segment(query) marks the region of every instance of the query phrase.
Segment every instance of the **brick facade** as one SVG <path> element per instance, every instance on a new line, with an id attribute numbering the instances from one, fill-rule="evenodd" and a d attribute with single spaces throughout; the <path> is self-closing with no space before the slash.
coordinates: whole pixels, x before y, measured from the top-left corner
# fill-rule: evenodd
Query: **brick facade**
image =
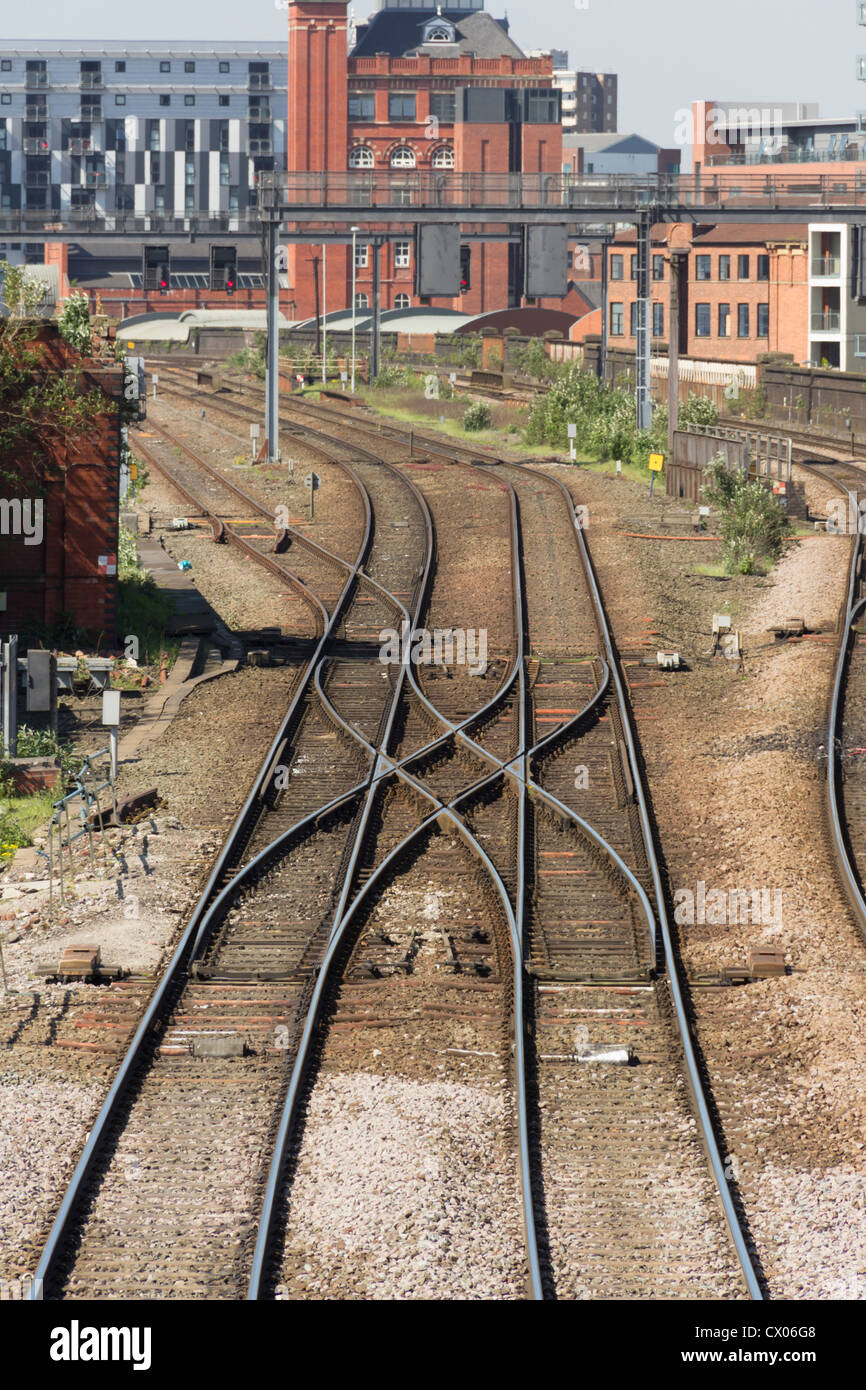
<path id="1" fill-rule="evenodd" d="M 679 285 L 680 307 L 680 353 L 706 360 L 754 363 L 759 355 L 772 351 L 791 353 L 797 363 L 808 359 L 808 228 L 797 225 L 765 228 L 755 225 L 730 224 L 716 227 L 659 226 L 654 229 L 651 266 L 652 338 L 667 343 L 670 332 L 670 250 L 684 252 Z M 608 251 L 608 333 L 610 346 L 634 350 L 636 346 L 632 317 L 638 291 L 633 272 L 636 255 L 635 233 L 620 233 Z"/>
<path id="2" fill-rule="evenodd" d="M 0 480 L 3 497 L 42 500 L 44 510 L 42 544 L 25 544 L 26 536 L 9 534 L 0 537 L 0 593 L 5 594 L 6 607 L 0 619 L 3 632 L 38 634 L 40 629 L 52 629 L 66 614 L 74 625 L 113 646 L 116 637 L 118 588 L 117 573 L 119 474 L 121 437 L 119 409 L 111 404 L 123 398 L 124 367 L 80 358 L 60 337 L 55 325 L 44 325 L 39 332 L 39 348 L 44 364 L 55 370 L 77 373 L 81 392 L 97 388 L 105 394 L 105 409 L 82 438 L 48 443 L 43 457 L 24 455 L 15 460 L 16 478 Z"/>

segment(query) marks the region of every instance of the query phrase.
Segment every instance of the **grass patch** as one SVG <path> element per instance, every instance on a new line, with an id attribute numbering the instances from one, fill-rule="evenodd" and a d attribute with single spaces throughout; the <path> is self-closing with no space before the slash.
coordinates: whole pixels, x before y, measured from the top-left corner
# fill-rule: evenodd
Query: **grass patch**
<path id="1" fill-rule="evenodd" d="M 119 544 L 118 623 L 121 637 L 136 636 L 139 646 L 138 660 L 140 664 L 157 664 L 163 651 L 168 653 L 170 664 L 174 662 L 180 647 L 179 639 L 165 640 L 165 628 L 172 614 L 173 606 L 169 598 L 156 585 L 152 577 L 140 565 L 133 536 L 121 527 Z"/>
<path id="2" fill-rule="evenodd" d="M 730 580 L 733 576 L 726 571 L 724 564 L 720 563 L 701 563 L 693 566 L 693 574 L 697 576 L 711 578 L 719 580 Z"/>
<path id="3" fill-rule="evenodd" d="M 30 796 L 14 796 L 0 801 L 0 865 L 9 861 L 17 849 L 32 844 L 33 833 L 51 817 L 55 797 L 49 791 Z"/>
<path id="4" fill-rule="evenodd" d="M 648 494 L 652 475 L 647 466 L 639 462 L 622 461 L 621 476 L 632 482 L 644 485 Z M 588 468 L 595 473 L 616 478 L 615 460 L 600 461 L 587 459 L 586 463 Z M 664 479 L 664 474 L 658 474 L 653 496 L 665 496 Z"/>

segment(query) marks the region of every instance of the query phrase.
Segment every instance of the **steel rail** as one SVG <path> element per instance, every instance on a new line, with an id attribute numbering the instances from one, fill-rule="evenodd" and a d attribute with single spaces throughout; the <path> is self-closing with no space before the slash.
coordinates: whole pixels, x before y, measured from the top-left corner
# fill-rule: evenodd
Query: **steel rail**
<path id="1" fill-rule="evenodd" d="M 864 549 L 861 518 L 856 495 L 843 479 L 831 475 L 830 480 L 840 489 L 852 506 L 852 514 L 857 517 L 857 531 L 853 538 L 843 628 L 837 650 L 827 714 L 827 775 L 826 792 L 831 844 L 845 895 L 852 910 L 859 933 L 866 940 L 866 898 L 850 854 L 840 802 L 841 796 L 839 766 L 845 686 L 850 662 L 854 626 L 866 606 L 866 597 L 858 598 L 859 575 Z M 825 468 L 834 466 L 829 462 L 824 467 L 802 463 L 798 465 L 826 482 L 829 478 Z M 835 465 L 862 474 L 866 482 L 866 470 L 855 463 L 846 462 Z"/>
<path id="2" fill-rule="evenodd" d="M 365 524 L 360 546 L 341 594 L 318 642 L 279 728 L 265 756 L 251 788 L 230 829 L 181 937 L 127 1049 L 79 1158 L 40 1256 L 29 1297 L 33 1299 L 39 1295 L 59 1266 L 70 1226 L 84 1193 L 85 1185 L 130 1085 L 151 1033 L 169 1003 L 171 991 L 181 978 L 202 915 L 238 843 L 245 834 L 251 818 L 258 816 L 260 798 L 279 750 L 284 743 L 308 689 L 311 676 L 339 619 L 371 546 L 373 533 L 373 518 L 368 493 L 347 465 L 339 465 L 345 468 L 357 488 L 364 510 Z"/>
<path id="3" fill-rule="evenodd" d="M 726 1222 L 750 1298 L 762 1302 L 764 1295 L 731 1194 L 695 1052 L 668 918 L 665 898 L 634 733 L 618 667 L 618 661 L 603 602 L 582 527 L 572 526 L 584 573 L 590 590 L 605 654 L 611 672 L 615 697 L 624 733 L 631 774 L 635 789 L 644 844 L 653 883 L 657 920 L 678 1031 L 683 1050 L 688 1082 L 701 1131 L 703 1145 L 710 1164 Z M 573 518 L 574 504 L 569 491 L 559 479 L 543 474 L 560 491 Z M 652 934 L 653 946 L 658 942 L 654 928 Z M 506 465 L 517 469 L 523 465 Z"/>

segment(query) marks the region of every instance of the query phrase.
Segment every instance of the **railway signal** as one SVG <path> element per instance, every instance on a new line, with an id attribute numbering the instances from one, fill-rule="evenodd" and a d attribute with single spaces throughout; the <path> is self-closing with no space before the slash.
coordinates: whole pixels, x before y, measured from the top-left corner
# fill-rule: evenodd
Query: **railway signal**
<path id="1" fill-rule="evenodd" d="M 237 284 L 237 248 L 232 245 L 210 245 L 210 256 L 209 288 L 213 291 L 223 291 L 229 296 L 233 295 Z"/>
<path id="2" fill-rule="evenodd" d="M 167 293 L 170 280 L 170 253 L 168 245 L 145 245 L 142 249 L 142 284 L 145 292 L 157 290 L 161 295 Z"/>
<path id="3" fill-rule="evenodd" d="M 310 493 L 310 518 L 312 521 L 314 514 L 314 499 L 315 491 L 320 487 L 320 477 L 314 472 L 309 472 L 304 479 L 304 484 Z"/>
<path id="4" fill-rule="evenodd" d="M 460 294 L 466 294 L 471 287 L 471 247 L 463 244 L 460 248 Z"/>

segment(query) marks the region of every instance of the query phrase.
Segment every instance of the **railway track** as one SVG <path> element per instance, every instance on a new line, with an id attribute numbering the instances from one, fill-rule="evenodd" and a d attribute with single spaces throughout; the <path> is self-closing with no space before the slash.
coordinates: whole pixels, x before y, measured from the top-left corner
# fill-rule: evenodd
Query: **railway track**
<path id="1" fill-rule="evenodd" d="M 672 1211 L 678 1202 L 705 1225 L 709 1185 L 698 1143 L 705 1145 L 741 1273 L 753 1298 L 761 1294 L 718 1155 L 674 972 L 659 983 L 655 969 L 670 953 L 664 904 L 625 701 L 589 557 L 564 487 L 515 467 L 478 468 L 479 451 L 460 450 L 468 484 L 508 498 L 512 629 L 498 634 L 509 654 L 482 692 L 409 661 L 386 670 L 352 659 L 377 626 L 351 610 L 369 574 L 380 574 L 377 617 L 415 624 L 427 599 L 433 554 L 431 513 L 416 484 L 359 444 L 354 420 L 352 444 L 327 434 L 327 449 L 349 449 L 368 505 L 367 534 L 341 595 L 326 606 L 317 652 L 252 792 L 212 875 L 85 1150 L 37 1273 L 51 1287 L 76 1294 L 236 1296 L 243 1279 L 252 1298 L 297 1285 L 297 1269 L 312 1236 L 295 1219 L 304 1182 L 316 1182 L 306 1133 L 327 1134 L 349 1100 L 374 1119 L 384 1070 L 392 1089 L 385 1101 L 404 1115 L 439 1086 L 465 1209 L 452 1222 L 484 1265 L 502 1269 L 499 1289 L 482 1289 L 457 1255 L 452 1277 L 468 1295 L 591 1297 L 713 1295 L 694 1251 L 670 1271 L 669 1243 L 683 1236 Z M 577 549 L 582 581 L 571 595 L 549 595 L 525 574 L 524 553 L 555 517 Z M 397 498 L 414 502 L 415 533 L 403 538 L 402 567 L 370 537 Z M 218 1171 L 208 1229 L 207 1200 L 185 1200 L 190 1141 L 198 1147 L 202 1172 Z M 255 1039 L 250 1057 L 216 1058 L 189 1051 L 205 1020 L 207 1037 Z M 215 1166 L 221 1110 L 214 1095 L 229 1096 L 241 1142 Z M 645 1196 L 672 1151 L 684 1175 L 654 1208 Z M 638 1053 L 641 1065 L 599 1070 L 576 1059 L 595 1050 Z M 308 1282 L 337 1289 L 349 1262 L 332 1254 Z M 577 755 L 588 773 L 589 797 L 567 796 L 567 765 Z M 672 1100 L 681 1048 L 695 1115 Z M 473 1106 L 486 1124 L 486 1169 L 478 1175 Z M 366 1250 L 361 1293 L 374 1291 L 383 1272 Z M 439 1259 L 401 1276 L 423 1293 Z M 551 628 L 557 608 L 577 619 L 565 644 Z M 259 1219 L 252 1219 L 265 1152 L 272 1152 Z M 370 1066 L 371 1037 L 388 1040 L 387 1063 Z M 627 1139 L 611 1145 L 608 1131 L 627 1107 Z M 425 438 L 422 447 L 454 466 L 454 451 Z M 171 1128 L 178 1101 L 191 1118 L 188 1135 Z M 499 1217 L 494 1235 L 477 1212 L 492 1201 Z M 186 1202 L 179 1236 L 167 1251 L 165 1234 Z M 204 513 L 216 517 L 224 504 L 215 482 Z M 405 447 L 405 433 L 387 428 L 374 434 Z M 437 1074 L 415 1057 L 422 1037 Z M 423 534 L 427 555 L 419 579 L 416 547 Z M 603 1231 L 622 1237 L 614 1258 Z M 413 592 L 412 615 L 395 595 Z M 622 1181 L 603 1181 L 612 1162 Z M 326 407 L 325 422 L 347 423 Z M 128 1239 L 117 1240 L 120 1212 Z"/>

